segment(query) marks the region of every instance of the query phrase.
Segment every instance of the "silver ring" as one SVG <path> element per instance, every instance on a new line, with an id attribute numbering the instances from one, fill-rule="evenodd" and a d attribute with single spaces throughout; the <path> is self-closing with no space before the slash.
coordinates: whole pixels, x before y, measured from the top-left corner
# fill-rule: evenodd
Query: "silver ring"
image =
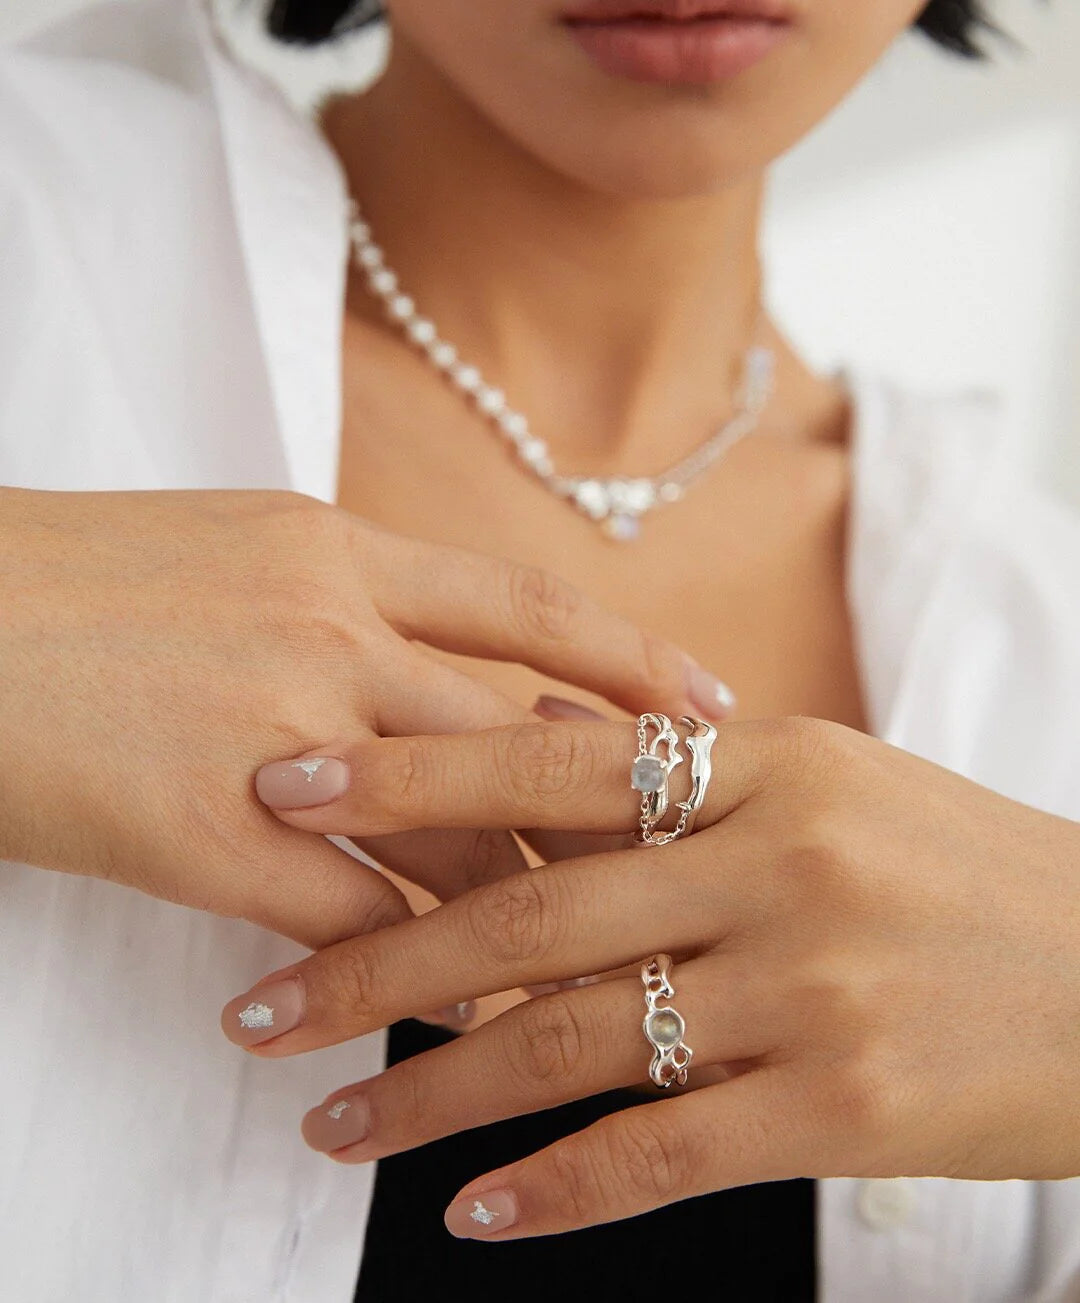
<path id="1" fill-rule="evenodd" d="M 691 793 L 687 801 L 678 804 L 686 819 L 680 818 L 682 826 L 680 835 L 689 835 L 693 832 L 699 811 L 703 805 L 712 775 L 711 752 L 718 735 L 717 728 L 705 721 L 684 715 L 679 721 L 688 731 L 686 744 L 691 753 Z"/>
<path id="2" fill-rule="evenodd" d="M 644 1035 L 655 1052 L 649 1069 L 650 1080 L 659 1088 L 667 1090 L 672 1084 L 685 1085 L 693 1052 L 683 1041 L 685 1023 L 678 1011 L 670 1004 L 658 1005 L 660 999 L 670 1000 L 676 993 L 670 979 L 671 956 L 659 953 L 641 964 L 641 971 L 646 1009 L 643 1025 Z"/>
<path id="3" fill-rule="evenodd" d="M 674 828 L 664 832 L 656 831 L 670 806 L 670 779 L 672 771 L 685 760 L 680 751 L 680 736 L 668 717 L 659 713 L 645 713 L 638 720 L 638 752 L 631 769 L 631 787 L 641 794 L 639 825 L 636 840 L 640 845 L 659 846 L 666 845 L 691 832 L 704 801 L 712 773 L 711 750 L 718 734 L 716 728 L 704 721 L 686 715 L 678 721 L 687 731 L 686 743 L 691 753 L 691 792 L 686 800 L 676 804 L 680 812 Z"/>

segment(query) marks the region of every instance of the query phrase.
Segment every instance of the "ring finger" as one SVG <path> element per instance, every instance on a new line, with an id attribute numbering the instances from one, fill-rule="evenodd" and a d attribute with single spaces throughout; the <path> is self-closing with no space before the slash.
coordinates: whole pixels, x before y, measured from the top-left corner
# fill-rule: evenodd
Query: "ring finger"
<path id="1" fill-rule="evenodd" d="M 309 1145 L 344 1162 L 365 1162 L 426 1143 L 454 1133 L 613 1090 L 647 1082 L 652 1049 L 641 1032 L 645 1008 L 641 982 L 636 978 L 618 978 L 574 991 L 545 996 L 515 1007 L 463 1038 L 417 1056 L 367 1081 L 340 1089 L 305 1116 L 301 1129 Z M 685 1019 L 685 1041 L 694 1049 L 690 1082 L 709 1065 L 757 1060 L 776 1046 L 779 1020 L 758 976 L 748 981 L 727 958 L 712 956 L 676 966 L 677 993 L 670 1003 Z"/>

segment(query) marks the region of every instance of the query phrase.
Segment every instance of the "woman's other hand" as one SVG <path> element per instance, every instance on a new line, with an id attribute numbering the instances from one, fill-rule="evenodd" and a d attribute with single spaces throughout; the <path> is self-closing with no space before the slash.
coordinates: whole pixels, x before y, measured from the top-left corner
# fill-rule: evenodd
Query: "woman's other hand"
<path id="1" fill-rule="evenodd" d="M 333 1043 L 421 1011 L 516 985 L 570 980 L 671 953 L 676 1006 L 694 1054 L 687 1093 L 622 1112 L 467 1187 L 447 1216 L 454 1233 L 499 1238 L 548 1234 L 624 1217 L 721 1187 L 792 1177 L 930 1175 L 982 1179 L 1070 1177 L 1080 1173 L 1080 825 L 1012 802 L 948 771 L 838 725 L 793 719 L 723 725 L 713 753 L 714 777 L 695 834 L 661 849 L 617 851 L 548 866 L 479 888 L 420 918 L 330 948 L 273 976 L 273 992 L 290 991 L 296 1024 L 252 1051 L 274 1058 Z M 636 973 L 552 994 L 513 1009 L 464 1038 L 337 1091 L 304 1119 L 308 1142 L 345 1162 L 364 1162 L 468 1128 L 646 1080 L 651 1052 L 642 1035 L 643 986 Z M 637 747 L 633 724 L 528 724 L 462 737 L 396 739 L 358 745 L 346 754 L 355 785 L 333 807 L 292 817 L 305 826 L 390 831 L 415 818 L 429 826 L 549 826 L 609 834 L 634 828 L 638 804 L 627 778 Z M 262 986 L 225 1008 L 226 1034 L 246 1044 L 235 1014 Z M 407 804 L 396 795 L 400 775 L 409 775 Z M 493 1217 L 472 1217 L 477 1199 Z"/>
<path id="2" fill-rule="evenodd" d="M 636 711 L 648 697 L 681 706 L 703 673 L 673 647 L 600 610 L 549 575 L 378 531 L 339 509 L 287 492 L 58 493 L 0 489 L 0 858 L 122 882 L 177 903 L 248 919 L 317 948 L 411 913 L 391 882 L 319 836 L 283 825 L 256 798 L 253 776 L 265 763 L 343 739 L 474 729 L 525 718 L 522 708 L 427 653 L 417 642 L 463 654 L 521 662 Z M 525 864 L 510 833 L 498 832 L 381 839 L 380 859 L 444 898 L 463 888 L 482 862 L 493 877 L 516 871 Z M 335 764 L 287 768 L 278 786 L 298 799 L 332 795 L 341 775 Z"/>

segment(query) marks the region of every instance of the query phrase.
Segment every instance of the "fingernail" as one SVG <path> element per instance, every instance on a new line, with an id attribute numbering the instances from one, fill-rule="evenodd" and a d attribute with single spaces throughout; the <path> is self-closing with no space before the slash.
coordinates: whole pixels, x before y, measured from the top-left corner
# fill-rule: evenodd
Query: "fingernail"
<path id="1" fill-rule="evenodd" d="M 256 791 L 260 800 L 272 809 L 292 810 L 316 807 L 337 799 L 347 791 L 350 783 L 350 768 L 343 760 L 331 757 L 312 757 L 289 762 L 276 762 L 263 766 L 256 774 Z"/>
<path id="2" fill-rule="evenodd" d="M 598 983 L 600 978 L 594 975 L 553 982 L 527 985 L 522 988 L 531 996 L 538 997 L 560 991 L 568 991 L 578 989 Z"/>
<path id="3" fill-rule="evenodd" d="M 542 695 L 537 700 L 533 708 L 534 713 L 552 721 L 561 721 L 602 720 L 606 718 L 601 714 L 575 702 L 554 696 Z"/>
<path id="4" fill-rule="evenodd" d="M 452 1029 L 460 1029 L 470 1024 L 477 1012 L 477 1005 L 475 1001 L 465 1001 L 419 1017 L 418 1021 L 431 1025 L 442 1026 Z"/>
<path id="5" fill-rule="evenodd" d="M 346 1146 L 359 1143 L 367 1139 L 371 1130 L 371 1111 L 367 1100 L 358 1094 L 334 1099 L 308 1112 L 302 1120 L 301 1131 L 307 1145 L 320 1152 L 329 1153 Z"/>
<path id="6" fill-rule="evenodd" d="M 232 1000 L 224 1008 L 221 1019 L 222 1029 L 229 1040 L 238 1045 L 249 1046 L 260 1044 L 297 1027 L 303 1020 L 306 1004 L 303 984 L 298 977 L 266 984 Z"/>
<path id="7" fill-rule="evenodd" d="M 696 707 L 706 718 L 722 719 L 731 714 L 737 704 L 735 696 L 729 686 L 713 674 L 691 661 L 688 665 L 687 690 L 690 698 Z"/>
<path id="8" fill-rule="evenodd" d="M 510 1191 L 497 1190 L 458 1199 L 447 1208 L 444 1218 L 446 1228 L 457 1238 L 481 1239 L 490 1237 L 514 1225 L 518 1215 L 516 1200 Z"/>

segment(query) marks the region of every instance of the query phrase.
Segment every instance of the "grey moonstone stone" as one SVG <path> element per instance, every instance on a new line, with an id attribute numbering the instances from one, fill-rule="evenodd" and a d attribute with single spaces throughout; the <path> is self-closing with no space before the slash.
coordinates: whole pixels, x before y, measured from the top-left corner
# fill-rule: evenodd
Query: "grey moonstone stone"
<path id="1" fill-rule="evenodd" d="M 633 789 L 643 793 L 653 793 L 659 791 L 663 788 L 666 778 L 666 765 L 657 757 L 647 755 L 638 757 L 633 763 L 631 775 L 631 785 Z"/>
<path id="2" fill-rule="evenodd" d="M 680 1015 L 672 1009 L 661 1009 L 650 1014 L 647 1021 L 649 1039 L 656 1045 L 666 1049 L 672 1049 L 680 1043 L 684 1030 L 684 1024 Z"/>

